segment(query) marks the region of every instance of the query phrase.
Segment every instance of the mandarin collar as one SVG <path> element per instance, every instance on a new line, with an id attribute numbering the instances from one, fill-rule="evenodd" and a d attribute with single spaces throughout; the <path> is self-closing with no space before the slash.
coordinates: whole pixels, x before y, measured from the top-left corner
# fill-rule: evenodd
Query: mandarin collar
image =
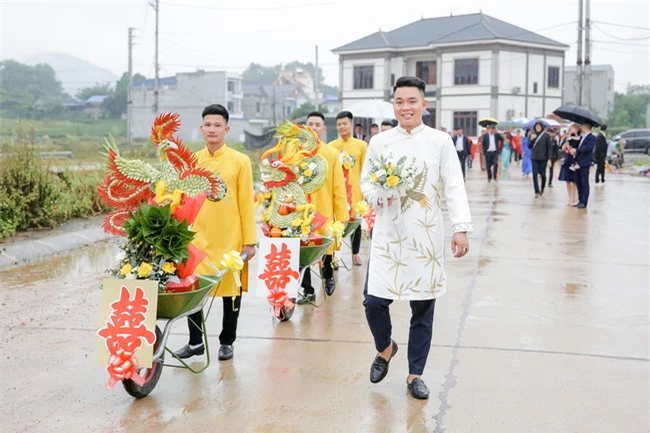
<path id="1" fill-rule="evenodd" d="M 205 145 L 205 149 L 210 157 L 215 158 L 216 158 L 224 154 L 227 148 L 227 144 L 225 142 L 218 150 L 213 153 L 215 154 L 211 154 L 207 144 Z"/>
<path id="2" fill-rule="evenodd" d="M 402 134 L 409 136 L 410 135 L 411 136 L 416 134 L 422 131 L 425 127 L 424 123 L 422 123 L 416 127 L 412 129 L 410 133 L 404 128 L 400 125 L 398 125 L 395 129 Z"/>

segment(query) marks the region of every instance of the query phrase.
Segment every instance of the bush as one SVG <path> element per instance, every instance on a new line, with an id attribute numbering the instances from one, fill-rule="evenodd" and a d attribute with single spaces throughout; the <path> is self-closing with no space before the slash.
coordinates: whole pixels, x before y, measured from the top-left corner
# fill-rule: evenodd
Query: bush
<path id="1" fill-rule="evenodd" d="M 65 171 L 58 174 L 51 172 L 49 168 L 41 159 L 33 142 L 24 137 L 15 143 L 7 142 L 2 145 L 2 162 L 0 166 L 0 240 L 10 237 L 17 231 L 22 231 L 32 228 L 54 227 L 68 219 L 78 217 L 84 217 L 97 214 L 106 210 L 100 201 L 96 189 L 97 183 L 101 178 L 101 172 L 97 170 L 93 172 L 83 172 Z"/>

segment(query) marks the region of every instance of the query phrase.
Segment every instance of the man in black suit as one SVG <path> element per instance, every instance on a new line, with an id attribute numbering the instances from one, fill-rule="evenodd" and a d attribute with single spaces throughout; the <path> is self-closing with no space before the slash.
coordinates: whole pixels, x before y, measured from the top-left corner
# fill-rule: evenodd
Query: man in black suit
<path id="1" fill-rule="evenodd" d="M 466 160 L 470 152 L 470 142 L 468 138 L 464 135 L 463 128 L 459 126 L 455 128 L 454 133 L 453 140 L 461 167 L 464 179 L 465 179 L 466 169 Z"/>
<path id="2" fill-rule="evenodd" d="M 596 169 L 595 180 L 596 185 L 600 182 L 605 182 L 605 164 L 608 146 L 606 136 L 607 125 L 602 125 L 600 128 L 600 133 L 596 136 L 596 140 L 594 149 L 593 154 L 593 159 L 597 167 Z"/>
<path id="3" fill-rule="evenodd" d="M 365 141 L 366 137 L 366 133 L 365 135 L 363 131 L 363 126 L 361 123 L 357 123 L 354 128 L 354 138 L 360 139 Z"/>
<path id="4" fill-rule="evenodd" d="M 496 131 L 496 125 L 491 125 L 487 127 L 487 132 L 482 136 L 481 140 L 482 148 L 485 159 L 486 169 L 489 183 L 492 179 L 497 180 L 498 159 L 503 140 L 501 135 Z"/>

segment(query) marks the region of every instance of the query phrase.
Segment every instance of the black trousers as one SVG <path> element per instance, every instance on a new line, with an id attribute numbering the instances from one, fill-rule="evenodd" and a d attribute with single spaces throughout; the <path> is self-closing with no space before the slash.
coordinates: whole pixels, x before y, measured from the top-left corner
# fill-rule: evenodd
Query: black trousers
<path id="1" fill-rule="evenodd" d="M 581 167 L 577 172 L 577 176 L 576 181 L 578 193 L 579 202 L 587 206 L 590 192 L 589 179 L 589 166 L 585 167 Z"/>
<path id="2" fill-rule="evenodd" d="M 466 170 L 466 157 L 467 159 L 465 152 L 459 152 L 457 151 L 458 158 L 461 166 L 463 177 L 465 180 Z"/>
<path id="3" fill-rule="evenodd" d="M 595 182 L 597 183 L 601 181 L 605 182 L 605 160 L 598 160 L 600 161 L 596 161 L 596 167 Z"/>
<path id="4" fill-rule="evenodd" d="M 351 240 L 352 246 L 351 244 L 352 254 L 354 254 L 355 255 L 359 253 L 362 236 L 362 230 L 360 225 L 353 233 L 351 236 Z"/>
<path id="5" fill-rule="evenodd" d="M 497 179 L 497 175 L 498 165 L 497 163 L 498 159 L 498 152 L 494 151 L 486 152 L 485 157 L 486 169 L 488 177 L 488 180 Z"/>
<path id="6" fill-rule="evenodd" d="M 431 346 L 433 321 L 434 317 L 435 299 L 417 301 L 410 301 L 412 313 L 410 323 L 408 346 L 408 352 L 409 374 L 419 375 L 423 373 Z M 364 288 L 364 304 L 367 321 L 374 339 L 376 351 L 381 352 L 387 349 L 391 344 L 392 327 L 389 307 L 393 300 L 381 298 L 368 294 L 368 276 Z"/>
<path id="7" fill-rule="evenodd" d="M 537 194 L 544 191 L 546 184 L 546 161 L 542 160 L 531 160 L 532 168 L 534 188 L 535 193 Z M 541 190 L 538 181 L 538 176 L 542 177 L 541 178 Z"/>
<path id="8" fill-rule="evenodd" d="M 234 302 L 232 297 L 222 297 L 223 301 L 223 309 L 222 330 L 219 336 L 220 345 L 232 345 L 236 339 L 236 334 L 241 302 L 241 296 L 236 296 Z M 203 343 L 201 323 L 202 323 L 203 311 L 200 311 L 188 316 L 188 325 L 190 338 L 188 343 L 192 345 L 197 345 Z M 233 311 L 233 305 L 235 310 L 237 311 Z"/>
<path id="9" fill-rule="evenodd" d="M 333 278 L 332 255 L 327 254 L 323 256 L 322 276 L 326 279 Z M 313 294 L 315 291 L 312 285 L 311 274 L 311 270 L 307 270 L 304 275 L 301 285 L 304 294 Z"/>
<path id="10" fill-rule="evenodd" d="M 552 184 L 553 179 L 554 175 L 554 170 L 555 162 L 557 161 L 552 161 L 551 167 L 549 169 L 548 185 L 551 186 Z"/>

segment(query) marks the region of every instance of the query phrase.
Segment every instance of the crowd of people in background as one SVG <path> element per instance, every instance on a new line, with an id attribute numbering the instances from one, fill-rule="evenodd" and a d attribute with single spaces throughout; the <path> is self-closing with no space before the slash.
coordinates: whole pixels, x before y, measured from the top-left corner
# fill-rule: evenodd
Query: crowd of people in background
<path id="1" fill-rule="evenodd" d="M 529 129 L 512 128 L 501 132 L 497 129 L 498 124 L 490 125 L 481 130 L 475 139 L 467 135 L 462 127 L 455 127 L 450 134 L 445 127 L 440 130 L 451 135 L 465 179 L 467 170 L 472 168 L 476 162 L 485 173 L 488 182 L 496 182 L 502 179 L 510 179 L 512 175 L 511 165 L 516 164 L 521 170 L 522 177 L 532 177 L 534 194 L 536 198 L 542 197 L 546 188 L 552 188 L 554 179 L 565 182 L 567 191 L 567 205 L 583 209 L 588 206 L 590 166 L 595 165 L 595 184 L 605 183 L 606 164 L 608 160 L 619 161 L 621 152 L 615 143 L 606 139 L 607 125 L 601 125 L 596 136 L 591 132 L 594 126 L 588 123 L 549 127 L 544 122 L 538 121 Z M 355 126 L 354 137 L 369 142 L 370 138 L 380 132 L 394 127 L 394 121 L 385 120 L 379 125 L 371 124 L 369 134 L 365 134 L 363 125 L 359 122 Z"/>

